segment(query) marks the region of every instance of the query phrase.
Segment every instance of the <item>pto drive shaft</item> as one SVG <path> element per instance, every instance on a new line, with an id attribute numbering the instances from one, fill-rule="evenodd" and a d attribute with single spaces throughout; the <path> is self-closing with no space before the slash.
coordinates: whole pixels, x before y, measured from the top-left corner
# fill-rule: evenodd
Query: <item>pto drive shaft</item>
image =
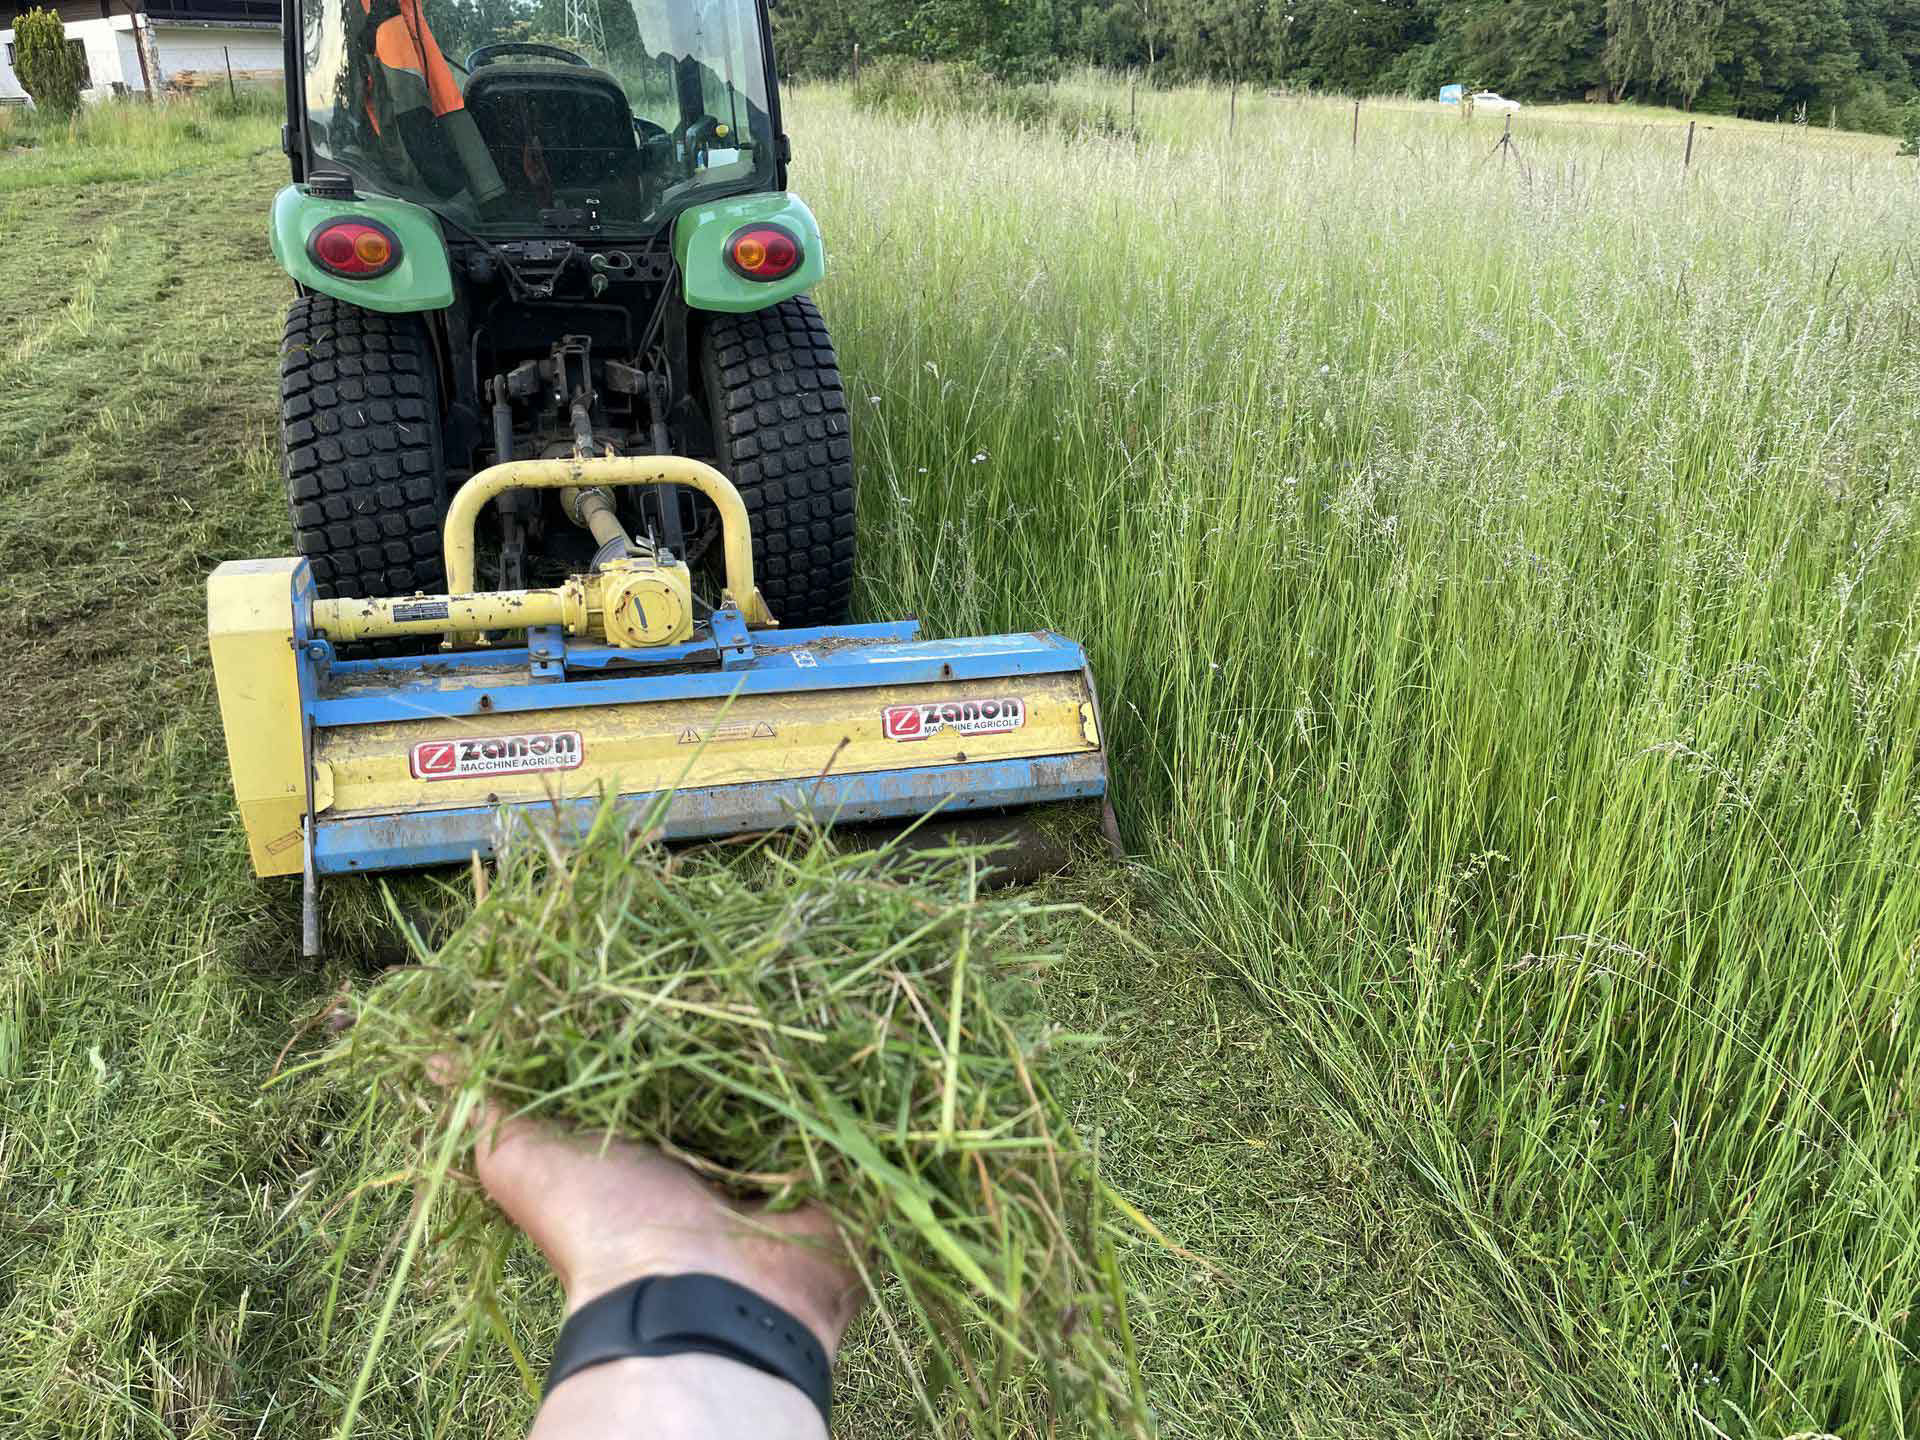
<path id="1" fill-rule="evenodd" d="M 593 568 L 598 569 L 608 561 L 625 557 L 633 552 L 633 543 L 617 516 L 611 497 L 606 490 L 596 487 L 569 487 L 560 490 L 561 506 L 570 520 L 590 531 L 600 547 L 593 560 Z"/>
<path id="2" fill-rule="evenodd" d="M 575 583 L 553 589 L 521 590 L 454 595 L 318 600 L 313 603 L 312 626 L 336 643 L 414 635 L 437 636 L 456 631 L 519 630 L 534 626 L 561 626 L 569 635 L 587 633 L 586 601 Z"/>

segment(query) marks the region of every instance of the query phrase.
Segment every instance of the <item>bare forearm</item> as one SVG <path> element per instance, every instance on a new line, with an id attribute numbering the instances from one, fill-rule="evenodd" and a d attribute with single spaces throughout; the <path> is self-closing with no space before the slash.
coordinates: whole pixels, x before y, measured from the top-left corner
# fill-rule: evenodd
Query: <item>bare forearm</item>
<path id="1" fill-rule="evenodd" d="M 818 1410 L 797 1386 L 737 1362 L 714 1355 L 684 1354 L 662 1357 L 621 1359 L 582 1370 L 563 1381 L 544 1402 L 528 1440 L 737 1440 L 826 1440 L 827 1432 Z"/>

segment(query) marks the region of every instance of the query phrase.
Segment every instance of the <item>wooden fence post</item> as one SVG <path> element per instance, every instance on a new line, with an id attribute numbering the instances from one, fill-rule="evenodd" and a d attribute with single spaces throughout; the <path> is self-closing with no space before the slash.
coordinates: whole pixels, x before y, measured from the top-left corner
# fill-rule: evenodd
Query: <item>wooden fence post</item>
<path id="1" fill-rule="evenodd" d="M 1352 123 L 1351 148 L 1357 152 L 1357 136 L 1360 111 L 1360 101 L 1356 99 L 1353 108 Z"/>
<path id="2" fill-rule="evenodd" d="M 860 45 L 856 42 L 852 49 L 852 89 L 854 94 L 858 95 L 860 79 Z"/>
<path id="3" fill-rule="evenodd" d="M 1683 174 L 1690 170 L 1691 154 L 1694 143 L 1696 121 L 1690 119 L 1687 131 L 1683 164 Z"/>
<path id="4" fill-rule="evenodd" d="M 223 55 L 229 87 L 230 101 L 237 101 L 231 63 L 230 50 L 223 44 Z"/>

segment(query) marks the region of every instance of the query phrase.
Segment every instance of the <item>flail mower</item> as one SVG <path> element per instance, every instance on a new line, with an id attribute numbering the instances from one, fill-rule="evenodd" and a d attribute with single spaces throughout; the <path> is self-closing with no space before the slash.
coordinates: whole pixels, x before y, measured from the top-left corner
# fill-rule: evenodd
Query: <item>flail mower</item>
<path id="1" fill-rule="evenodd" d="M 305 877 L 305 950 L 319 950 L 318 877 L 453 863 L 493 853 L 514 811 L 593 812 L 610 801 L 661 820 L 667 840 L 720 837 L 816 821 L 907 823 L 931 814 L 1008 816 L 1050 802 L 1105 803 L 1106 769 L 1094 684 L 1079 646 L 1051 632 L 927 640 L 914 622 L 847 624 L 854 560 L 854 480 L 846 400 L 828 332 L 805 292 L 825 273 L 819 226 L 786 184 L 789 145 L 781 125 L 764 0 L 615 0 L 591 10 L 591 40 L 485 42 L 456 65 L 439 48 L 479 11 L 431 0 L 286 0 L 289 184 L 273 203 L 270 244 L 297 288 L 282 344 L 282 450 L 296 556 L 223 563 L 209 579 L 209 633 L 233 782 L 257 873 Z"/>

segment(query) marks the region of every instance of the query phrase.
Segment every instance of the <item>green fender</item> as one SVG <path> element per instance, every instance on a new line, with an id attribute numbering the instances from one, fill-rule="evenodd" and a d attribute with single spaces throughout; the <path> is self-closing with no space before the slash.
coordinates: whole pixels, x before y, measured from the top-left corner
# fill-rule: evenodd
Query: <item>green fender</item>
<path id="1" fill-rule="evenodd" d="M 296 184 L 280 190 L 272 207 L 269 240 L 274 257 L 295 281 L 309 290 L 333 296 L 369 310 L 397 313 L 444 309 L 454 300 L 451 272 L 441 227 L 431 210 L 390 197 L 365 196 L 347 201 L 312 197 Z M 359 216 L 380 221 L 400 240 L 401 262 L 385 275 L 363 280 L 337 276 L 321 268 L 308 254 L 308 242 L 314 231 L 328 221 Z"/>
<path id="2" fill-rule="evenodd" d="M 809 290 L 825 276 L 825 251 L 819 224 L 808 206 L 792 193 L 765 193 L 736 197 L 691 207 L 676 217 L 673 237 L 674 253 L 683 277 L 683 295 L 690 309 L 737 313 L 757 311 Z M 725 262 L 724 242 L 744 224 L 774 222 L 790 230 L 799 242 L 802 261 L 792 273 L 777 282 L 755 281 L 738 274 Z"/>

